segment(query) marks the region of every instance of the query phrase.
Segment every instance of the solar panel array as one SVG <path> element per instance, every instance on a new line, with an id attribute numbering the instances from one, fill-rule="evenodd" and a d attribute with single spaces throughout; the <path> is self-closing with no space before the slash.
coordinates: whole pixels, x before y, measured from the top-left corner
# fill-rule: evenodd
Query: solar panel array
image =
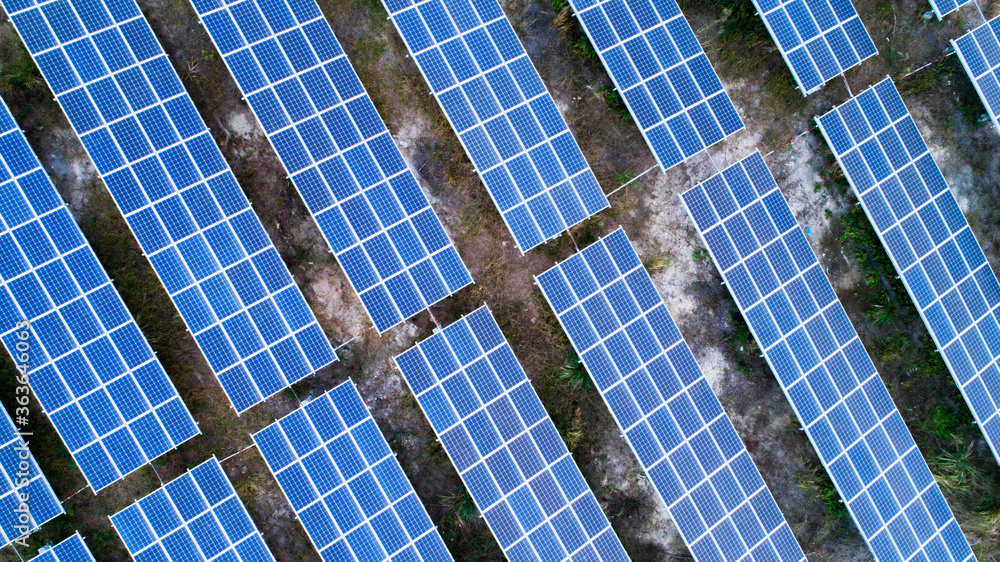
<path id="1" fill-rule="evenodd" d="M 959 9 L 960 7 L 973 1 L 974 0 L 928 0 L 932 8 L 939 20 L 945 16 Z"/>
<path id="2" fill-rule="evenodd" d="M 1000 39 L 1000 16 L 985 23 L 952 43 L 995 126 L 1000 133 Z"/>
<path id="3" fill-rule="evenodd" d="M 26 345 L 31 388 L 93 490 L 98 491 L 198 434 L 199 429 L 127 308 L 13 118 L 7 106 L 0 102 L 0 332 L 5 347 L 14 359 L 21 355 L 17 344 Z M 22 342 L 17 322 L 30 321 L 30 339 Z"/>
<path id="4" fill-rule="evenodd" d="M 383 332 L 473 282 L 455 248 L 429 204 L 315 1 L 281 2 L 246 0 L 228 4 L 220 0 L 193 0 L 195 8 L 299 192 L 379 332 Z"/>
<path id="5" fill-rule="evenodd" d="M 744 125 L 687 21 L 674 0 L 607 0 L 571 0 L 571 5 L 618 91 L 624 100 L 661 168 L 665 170 L 742 129 Z"/>
<path id="6" fill-rule="evenodd" d="M 778 46 L 803 95 L 807 95 L 816 91 L 825 83 L 877 53 L 877 49 L 850 0 L 753 0 L 765 24 Z"/>
<path id="7" fill-rule="evenodd" d="M 891 80 L 887 79 L 818 119 L 820 126 L 927 327 L 996 457 L 1000 460 L 1000 322 L 1000 284 Z"/>
<path id="8" fill-rule="evenodd" d="M 879 560 L 909 560 L 962 561 L 976 558 L 852 325 L 760 154 L 756 153 L 681 195 L 683 200 L 740 310 L 869 548 Z"/>
<path id="9" fill-rule="evenodd" d="M 0 547 L 6 546 L 19 537 L 26 536 L 54 518 L 64 513 L 63 507 L 45 476 L 39 468 L 24 439 L 5 410 L 0 408 L 4 412 L 0 419 L 0 470 L 4 474 L 0 479 Z M 28 506 L 30 520 L 27 525 L 19 517 L 25 513 L 17 511 L 21 506 L 19 494 L 27 494 L 28 501 L 23 503 Z"/>
<path id="10" fill-rule="evenodd" d="M 53 546 L 41 550 L 39 554 L 28 562 L 95 562 L 95 559 L 78 532 L 68 538 Z"/>
<path id="11" fill-rule="evenodd" d="M 336 359 L 334 351 L 263 228 L 137 4 L 131 0 L 49 0 L 38 4 L 33 0 L 0 0 L 77 133 L 138 241 L 237 411 L 241 412 Z"/>
<path id="12" fill-rule="evenodd" d="M 138 561 L 188 562 L 192 560 L 271 561 L 275 560 L 219 463 L 215 456 L 109 518 L 133 558 Z"/>
<path id="13" fill-rule="evenodd" d="M 470 158 L 512 234 L 518 248 L 524 253 L 610 205 L 567 125 L 496 0 L 382 0 L 385 7 Z"/>
<path id="14" fill-rule="evenodd" d="M 623 230 L 619 229 L 535 278 L 615 419 L 696 559 L 737 561 L 751 553 L 752 560 L 805 560 L 804 554 L 725 412 L 701 371 Z"/>
<path id="15" fill-rule="evenodd" d="M 507 558 L 513 561 L 542 560 L 607 560 L 625 561 L 629 559 L 596 500 L 488 308 L 482 307 L 398 356 L 395 361 Z"/>
<path id="16" fill-rule="evenodd" d="M 348 380 L 254 435 L 257 446 L 322 558 L 329 561 L 374 560 L 452 561 L 452 557 L 353 383 Z"/>

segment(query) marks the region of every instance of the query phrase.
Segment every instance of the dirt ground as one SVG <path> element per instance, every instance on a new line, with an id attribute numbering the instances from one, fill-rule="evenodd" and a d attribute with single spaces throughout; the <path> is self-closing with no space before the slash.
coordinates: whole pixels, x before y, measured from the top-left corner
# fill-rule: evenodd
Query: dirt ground
<path id="1" fill-rule="evenodd" d="M 503 560 L 484 522 L 461 511 L 461 482 L 390 358 L 483 303 L 488 303 L 633 560 L 687 560 L 687 551 L 596 391 L 571 389 L 558 375 L 572 350 L 532 279 L 575 250 L 566 235 L 522 257 L 378 0 L 321 0 L 320 5 L 477 283 L 379 338 L 351 289 L 186 0 L 140 0 L 140 4 L 267 229 L 342 359 L 238 418 L 144 258 L 76 138 L 31 64 L 9 22 L 0 24 L 0 89 L 200 426 L 201 435 L 95 496 L 84 483 L 41 411 L 34 412 L 36 438 L 31 447 L 68 512 L 31 537 L 32 549 L 0 549 L 0 561 L 32 557 L 38 547 L 80 531 L 99 560 L 125 560 L 128 556 L 107 517 L 213 455 L 219 458 L 274 554 L 281 561 L 319 559 L 248 436 L 298 407 L 299 402 L 352 377 L 457 560 Z M 819 462 L 755 345 L 681 206 L 678 194 L 756 150 L 761 150 L 927 458 L 968 443 L 967 463 L 978 471 L 980 488 L 944 489 L 980 560 L 1000 560 L 997 525 L 1000 503 L 973 501 L 1000 480 L 994 459 L 968 422 L 952 433 L 953 440 L 935 440 L 928 429 L 934 403 L 958 420 L 972 419 L 946 374 L 927 382 L 887 351 L 886 341 L 927 338 L 920 320 L 904 314 L 891 323 L 876 323 L 870 314 L 876 293 L 854 245 L 844 235 L 854 202 L 822 137 L 810 131 L 812 118 L 855 94 L 887 75 L 893 76 L 992 265 L 1000 266 L 1000 209 L 997 205 L 1000 138 L 993 127 L 977 122 L 983 108 L 953 55 L 907 77 L 901 77 L 945 54 L 949 41 L 982 22 L 974 5 L 940 22 L 922 17 L 930 8 L 923 0 L 859 0 L 854 3 L 881 53 L 808 98 L 802 98 L 749 0 L 682 0 L 680 4 L 743 118 L 747 129 L 664 173 L 654 170 L 609 197 L 612 207 L 572 230 L 579 247 L 623 225 L 810 560 L 870 560 L 870 555 L 850 521 L 838 508 Z M 653 166 L 654 160 L 562 0 L 510 0 L 503 6 L 607 193 Z M 11 364 L 3 357 L 0 396 L 11 405 Z M 980 0 L 987 17 L 1000 11 L 1000 2 Z M 939 481 L 951 475 L 933 463 Z M 905 293 L 890 301 L 904 307 Z"/>

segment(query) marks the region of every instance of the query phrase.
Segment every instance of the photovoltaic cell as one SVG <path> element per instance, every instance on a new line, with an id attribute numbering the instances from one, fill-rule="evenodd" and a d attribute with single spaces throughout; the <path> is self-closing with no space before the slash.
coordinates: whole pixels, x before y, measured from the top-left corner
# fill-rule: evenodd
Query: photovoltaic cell
<path id="1" fill-rule="evenodd" d="M 257 446 L 322 558 L 329 561 L 372 560 L 452 561 L 453 559 L 353 383 L 346 381 L 330 391 L 254 435 Z"/>
<path id="2" fill-rule="evenodd" d="M 804 96 L 817 91 L 825 83 L 877 53 L 877 49 L 850 0 L 753 0 L 759 12 Z"/>
<path id="3" fill-rule="evenodd" d="M 95 562 L 95 559 L 84 542 L 78 532 L 57 544 L 50 547 L 43 547 L 38 555 L 28 562 Z"/>
<path id="4" fill-rule="evenodd" d="M 10 544 L 19 537 L 28 535 L 64 512 L 61 502 L 55 495 L 47 479 L 41 471 L 23 438 L 18 431 L 5 409 L 0 419 L 0 470 L 3 474 L 0 480 L 0 547 Z M 22 505 L 19 494 L 27 494 L 30 521 L 26 526 L 20 519 L 21 512 L 15 511 Z"/>
<path id="5" fill-rule="evenodd" d="M 674 0 L 651 1 L 647 0 L 571 0 L 571 6 L 630 111 L 661 168 L 666 170 L 743 128 L 743 123 L 686 19 Z"/>
<path id="6" fill-rule="evenodd" d="M 263 228 L 137 4 L 131 0 L 50 0 L 44 1 L 0 0 L 94 163 L 143 250 L 238 413 L 245 410 L 336 359 L 334 350 Z"/>
<path id="7" fill-rule="evenodd" d="M 523 254 L 610 205 L 567 125 L 496 0 L 382 0 L 387 11 L 465 149 L 512 234 L 518 248 Z"/>
<path id="8" fill-rule="evenodd" d="M 962 6 L 972 1 L 973 0 L 929 0 L 933 10 L 940 21 L 943 17 L 957 10 Z"/>
<path id="9" fill-rule="evenodd" d="M 112 523 L 135 561 L 185 562 L 195 560 L 256 561 L 275 561 L 217 459 L 214 456 L 156 491 L 110 517 Z"/>
<path id="10" fill-rule="evenodd" d="M 398 356 L 395 361 L 507 558 L 516 562 L 532 560 L 629 560 L 622 546 L 490 312 L 485 305 Z"/>
<path id="11" fill-rule="evenodd" d="M 380 334 L 472 282 L 471 276 L 416 181 L 315 1 L 307 0 L 293 2 L 196 0 L 192 3 L 315 220 Z"/>
<path id="12" fill-rule="evenodd" d="M 969 76 L 976 88 L 996 128 L 1000 133 L 1000 16 L 991 20 L 960 38 L 952 41 L 953 45 Z"/>
<path id="13" fill-rule="evenodd" d="M 867 544 L 877 560 L 975 560 L 974 555 L 934 479 L 845 312 L 760 154 L 756 153 L 681 195 L 686 207 L 771 368 Z"/>
<path id="14" fill-rule="evenodd" d="M 535 278 L 647 475 L 671 514 L 693 556 L 699 560 L 805 560 L 804 554 L 725 412 L 701 371 L 623 230 L 619 229 Z"/>
<path id="15" fill-rule="evenodd" d="M 995 456 L 1000 460 L 1000 327 L 1000 285 L 982 250 L 890 78 L 885 80 L 818 119 L 820 126 L 934 340 Z"/>
<path id="16" fill-rule="evenodd" d="M 27 352 L 28 373 L 31 389 L 95 493 L 198 434 L 198 427 L 79 228 L 5 104 L 0 101 L 0 335 L 7 350 L 14 359 Z M 31 336 L 22 341 L 25 330 L 17 324 L 27 320 Z"/>

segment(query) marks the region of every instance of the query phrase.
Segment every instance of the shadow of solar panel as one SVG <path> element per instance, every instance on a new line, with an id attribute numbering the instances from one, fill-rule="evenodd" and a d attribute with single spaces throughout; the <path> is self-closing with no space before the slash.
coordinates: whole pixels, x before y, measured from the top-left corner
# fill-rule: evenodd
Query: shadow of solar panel
<path id="1" fill-rule="evenodd" d="M 651 2 L 647 0 L 611 0 L 604 2 L 589 0 L 570 0 L 573 9 L 614 83 L 629 109 L 662 170 L 666 170 L 742 129 L 744 125 L 688 23 L 674 0 Z"/>
<path id="2" fill-rule="evenodd" d="M 804 554 L 725 412 L 701 371 L 623 230 L 619 229 L 535 278 L 642 466 L 696 559 L 737 561 L 750 554 L 752 559 L 806 560 Z"/>
<path id="3" fill-rule="evenodd" d="M 957 10 L 961 7 L 971 2 L 973 0 L 928 0 L 932 8 L 939 20 L 943 19 L 947 15 Z"/>
<path id="4" fill-rule="evenodd" d="M 200 433 L 194 421 L 85 238 L 13 118 L 7 106 L 0 102 L 0 338 L 14 359 L 26 352 L 31 388 L 95 493 Z M 18 327 L 18 322 L 29 321 L 30 332 Z M 59 505 L 51 513 L 62 513 Z"/>
<path id="5" fill-rule="evenodd" d="M 763 353 L 868 546 L 878 560 L 975 560 L 971 549 L 851 323 L 760 154 L 756 153 L 681 195 L 685 205 Z"/>
<path id="6" fill-rule="evenodd" d="M 822 130 L 925 323 L 995 456 L 1000 460 L 1000 369 L 1000 285 L 982 250 L 890 78 L 885 80 L 818 119 Z"/>
<path id="7" fill-rule="evenodd" d="M 396 560 L 451 561 L 452 557 L 353 383 L 346 381 L 254 435 L 257 446 L 323 560 Z"/>
<path id="8" fill-rule="evenodd" d="M 995 127 L 1000 133 L 1000 17 L 992 19 L 960 38 L 951 42 L 959 56 L 965 69 L 981 98 Z"/>
<path id="9" fill-rule="evenodd" d="M 332 347 L 254 212 L 144 17 L 134 1 L 79 0 L 70 5 L 67 0 L 53 0 L 31 5 L 15 0 L 3 0 L 6 9 L 154 269 L 239 414 L 337 358 Z"/>
<path id="10" fill-rule="evenodd" d="M 821 88 L 825 83 L 877 53 L 877 49 L 850 0 L 837 1 L 827 0 L 754 0 L 755 6 L 777 45 L 803 95 L 807 96 Z"/>
<path id="11" fill-rule="evenodd" d="M 78 531 L 68 538 L 53 546 L 43 547 L 38 555 L 28 562 L 95 562 L 95 559 L 84 542 L 81 536 Z"/>
<path id="12" fill-rule="evenodd" d="M 64 513 L 62 505 L 54 493 L 47 479 L 38 466 L 26 443 L 8 414 L 4 411 L 0 419 L 0 501 L 5 510 L 0 517 L 0 547 L 10 544 L 17 539 L 28 536 L 47 522 Z M 22 501 L 21 494 L 25 494 L 28 501 Z M 25 521 L 20 520 L 22 515 L 28 517 Z"/>
<path id="13" fill-rule="evenodd" d="M 315 1 L 289 3 L 248 0 L 227 5 L 209 0 L 197 0 L 192 3 L 296 187 L 379 332 L 383 332 L 473 282 L 455 248 L 429 204 Z"/>
<path id="14" fill-rule="evenodd" d="M 541 244 L 610 205 L 558 109 L 496 0 L 421 0 L 384 0 L 383 4 L 469 156 L 522 253 Z"/>
<path id="15" fill-rule="evenodd" d="M 503 551 L 510 560 L 630 560 L 490 312 L 485 305 L 396 357 L 395 361 Z"/>
<path id="16" fill-rule="evenodd" d="M 110 517 L 112 523 L 134 560 L 141 561 L 185 562 L 193 560 L 240 560 L 271 561 L 275 560 L 215 456 Z"/>

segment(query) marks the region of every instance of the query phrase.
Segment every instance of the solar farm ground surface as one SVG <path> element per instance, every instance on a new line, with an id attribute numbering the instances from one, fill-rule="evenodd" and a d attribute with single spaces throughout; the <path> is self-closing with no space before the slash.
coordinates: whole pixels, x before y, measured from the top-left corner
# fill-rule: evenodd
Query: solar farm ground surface
<path id="1" fill-rule="evenodd" d="M 655 502 L 600 396 L 592 390 L 573 390 L 559 375 L 571 347 L 531 279 L 574 253 L 567 236 L 520 257 L 500 217 L 379 2 L 364 0 L 324 0 L 319 3 L 382 115 L 477 282 L 431 310 L 443 326 L 487 302 L 547 408 L 633 560 L 659 560 L 686 553 L 671 521 Z M 622 224 L 661 294 L 810 560 L 863 560 L 868 552 L 846 518 L 838 518 L 817 460 L 756 348 L 746 338 L 712 264 L 701 255 L 689 220 L 674 195 L 716 173 L 703 154 L 663 175 L 655 171 L 609 197 L 611 207 L 572 232 L 581 249 Z M 998 541 L 987 519 L 997 504 L 997 463 L 981 444 L 950 375 L 921 342 L 926 334 L 903 289 L 864 281 L 888 271 L 878 260 L 880 248 L 864 215 L 838 181 L 839 169 L 819 137 L 807 135 L 765 158 L 813 246 L 935 475 L 954 478 L 936 458 L 965 451 L 980 484 L 944 491 L 981 560 L 995 555 Z M 237 419 L 136 245 L 103 186 L 93 180 L 81 149 L 44 86 L 31 83 L 31 67 L 10 24 L 1 24 L 0 52 L 5 74 L 28 78 L 23 87 L 0 83 L 0 95 L 13 107 L 17 118 L 167 370 L 204 433 L 154 465 L 165 483 L 214 454 L 221 460 L 251 444 L 250 435 L 299 407 L 291 393 L 282 393 Z M 139 2 L 267 230 L 334 344 L 344 342 L 369 326 L 363 310 L 254 121 L 188 2 Z M 503 559 L 483 522 L 463 523 L 459 478 L 402 380 L 393 372 L 391 357 L 432 334 L 430 319 L 425 314 L 379 338 L 372 331 L 339 351 L 341 361 L 292 387 L 299 397 L 318 396 L 351 375 L 455 558 Z M 758 148 L 764 155 L 809 128 L 810 118 L 849 98 L 840 80 L 803 99 L 759 17 L 727 2 L 686 0 L 679 3 L 748 128 L 709 152 L 721 169 Z M 504 8 L 606 192 L 656 163 L 636 127 L 621 116 L 601 62 L 587 56 L 580 29 L 546 0 L 511 0 Z M 951 56 L 897 83 L 938 161 L 993 266 L 1000 262 L 997 196 L 1000 138 L 990 124 L 974 125 L 983 109 L 957 58 Z M 971 5 L 939 22 L 920 19 L 928 5 L 922 0 L 896 2 L 861 0 L 854 3 L 881 53 L 846 74 L 855 94 L 889 74 L 895 78 L 938 58 L 949 42 L 980 22 Z M 56 519 L 32 537 L 32 544 L 57 543 L 79 529 L 97 559 L 129 559 L 104 514 L 115 513 L 161 486 L 148 466 L 95 496 L 86 489 L 64 504 L 72 514 Z M 222 464 L 277 559 L 314 551 L 261 457 L 252 448 Z M 61 500 L 85 485 L 40 410 L 32 410 L 33 451 Z M 9 406 L 13 391 L 5 362 L 0 375 L 0 401 Z M 882 325 L 867 314 L 879 305 L 892 309 L 892 320 Z M 905 58 L 889 57 L 887 36 Z M 18 559 L 10 548 L 0 551 L 1 561 Z"/>

